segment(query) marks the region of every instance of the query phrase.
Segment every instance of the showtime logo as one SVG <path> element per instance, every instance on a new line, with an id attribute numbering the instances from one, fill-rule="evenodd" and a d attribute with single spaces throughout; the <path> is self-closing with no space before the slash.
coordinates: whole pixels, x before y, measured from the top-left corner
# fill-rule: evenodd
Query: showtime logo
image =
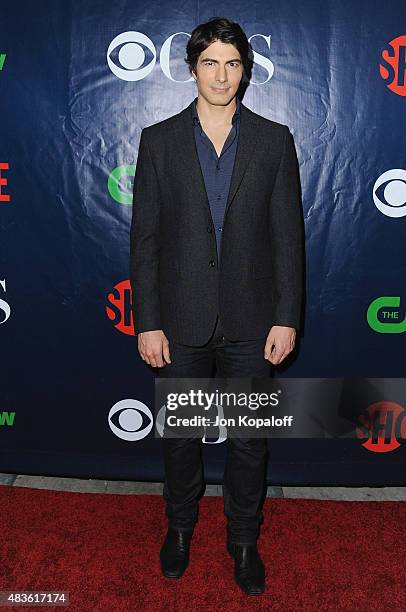
<path id="1" fill-rule="evenodd" d="M 406 34 L 389 41 L 387 49 L 383 50 L 381 55 L 380 74 L 389 89 L 400 96 L 406 96 L 406 83 L 405 79 L 406 67 Z"/>
<path id="2" fill-rule="evenodd" d="M 406 438 L 406 412 L 402 405 L 389 401 L 382 401 L 371 404 L 364 413 L 359 416 L 359 426 L 356 430 L 356 435 L 360 440 L 363 447 L 370 451 L 382 453 L 386 452 L 390 452 L 399 448 Z"/>
<path id="3" fill-rule="evenodd" d="M 131 307 L 131 288 L 129 278 L 116 284 L 108 295 L 108 305 L 106 305 L 106 314 L 118 331 L 119 331 L 128 335 L 135 335 Z"/>
<path id="4" fill-rule="evenodd" d="M 157 54 L 155 46 L 151 39 L 143 33 L 136 31 L 127 31 L 116 36 L 109 45 L 107 51 L 107 63 L 112 73 L 119 78 L 126 81 L 138 81 L 143 79 L 151 73 L 157 61 Z M 190 33 L 178 32 L 171 35 L 163 42 L 159 56 L 159 62 L 162 72 L 170 81 L 184 83 L 193 81 L 193 77 L 183 80 L 177 80 L 172 77 L 170 69 L 172 43 L 175 37 L 180 36 L 190 37 Z M 258 83 L 250 82 L 255 85 L 261 85 L 266 83 L 272 78 L 274 71 L 274 66 L 271 60 L 257 52 L 253 51 L 255 63 L 263 67 L 268 73 L 266 80 Z M 271 35 L 254 34 L 248 39 L 250 43 L 255 37 L 263 38 L 270 49 Z M 147 64 L 143 66 L 146 59 L 146 49 L 151 56 Z"/>
<path id="5" fill-rule="evenodd" d="M 10 195 L 3 192 L 2 188 L 8 185 L 8 181 L 6 177 L 2 176 L 2 171 L 8 171 L 9 169 L 9 164 L 6 162 L 0 162 L 0 201 L 9 202 L 10 202 Z"/>

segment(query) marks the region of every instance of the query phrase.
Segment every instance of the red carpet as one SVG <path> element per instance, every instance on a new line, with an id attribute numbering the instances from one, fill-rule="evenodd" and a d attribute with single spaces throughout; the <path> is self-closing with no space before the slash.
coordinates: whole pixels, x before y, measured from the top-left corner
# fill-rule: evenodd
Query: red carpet
<path id="1" fill-rule="evenodd" d="M 191 562 L 183 577 L 178 581 L 164 578 L 159 569 L 159 551 L 166 529 L 163 498 L 159 496 L 145 496 L 75 493 L 0 486 L 0 502 L 2 525 L 0 536 L 0 590 L 64 590 L 70 592 L 70 611 L 119 612 L 141 610 L 194 611 L 274 610 L 288 612 L 345 611 L 358 612 L 391 611 L 402 612 L 406 611 L 406 502 L 351 502 L 275 499 L 267 499 L 264 508 L 265 518 L 258 545 L 267 568 L 267 590 L 262 596 L 252 597 L 241 594 L 233 579 L 233 563 L 225 548 L 225 521 L 221 498 L 205 497 L 200 501 L 200 515 L 191 548 Z"/>

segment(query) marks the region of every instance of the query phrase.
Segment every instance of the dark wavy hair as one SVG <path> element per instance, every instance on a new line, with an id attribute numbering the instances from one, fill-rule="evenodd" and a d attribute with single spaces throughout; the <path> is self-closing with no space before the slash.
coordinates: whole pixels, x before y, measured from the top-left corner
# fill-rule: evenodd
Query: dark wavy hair
<path id="1" fill-rule="evenodd" d="M 243 67 L 243 72 L 242 83 L 247 84 L 251 77 L 253 52 L 246 35 L 238 23 L 233 22 L 226 18 L 222 17 L 213 17 L 208 21 L 197 26 L 193 31 L 186 47 L 187 56 L 183 59 L 189 65 L 189 72 L 196 71 L 197 62 L 200 55 L 209 45 L 216 41 L 232 44 L 236 47 L 240 54 Z"/>

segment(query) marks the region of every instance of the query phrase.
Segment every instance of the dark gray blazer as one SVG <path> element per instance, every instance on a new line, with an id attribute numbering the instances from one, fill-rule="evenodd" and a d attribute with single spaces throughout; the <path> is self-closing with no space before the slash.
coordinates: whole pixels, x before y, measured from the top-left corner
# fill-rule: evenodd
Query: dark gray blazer
<path id="1" fill-rule="evenodd" d="M 293 139 L 288 127 L 260 116 L 241 103 L 240 133 L 223 226 L 220 258 L 218 262 L 214 228 L 195 143 L 191 113 L 192 103 L 178 114 L 143 129 L 141 133 L 134 185 L 133 206 L 130 239 L 130 275 L 135 333 L 162 329 L 169 339 L 193 346 L 201 345 L 208 341 L 219 312 L 226 337 L 232 340 L 246 340 L 265 337 L 273 325 L 285 325 L 300 329 L 303 291 L 303 225 L 298 164 Z"/>

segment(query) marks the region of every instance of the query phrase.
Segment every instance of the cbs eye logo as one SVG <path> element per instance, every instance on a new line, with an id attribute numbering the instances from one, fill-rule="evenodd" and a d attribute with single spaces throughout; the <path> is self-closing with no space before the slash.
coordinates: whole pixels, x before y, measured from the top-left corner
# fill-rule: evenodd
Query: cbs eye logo
<path id="1" fill-rule="evenodd" d="M 394 218 L 398 218 L 406 216 L 406 171 L 402 169 L 394 169 L 384 172 L 376 181 L 373 188 L 373 199 L 376 206 L 380 212 L 387 216 Z"/>
<path id="2" fill-rule="evenodd" d="M 110 44 L 107 51 L 107 62 L 110 69 L 114 75 L 123 80 L 130 81 L 137 81 L 146 77 L 153 69 L 156 62 L 156 51 L 153 43 L 147 36 L 139 32 L 133 31 L 129 31 L 120 34 L 113 39 Z M 144 50 L 144 45 L 152 55 L 152 58 L 147 65 L 141 68 L 142 64 L 145 62 L 146 54 Z"/>
<path id="3" fill-rule="evenodd" d="M 110 428 L 115 435 L 120 438 L 127 441 L 136 441 L 140 440 L 148 435 L 152 429 L 153 425 L 153 417 L 151 412 L 147 406 L 138 400 L 129 399 L 125 399 L 116 403 L 110 410 L 108 416 L 108 423 Z"/>
<path id="4" fill-rule="evenodd" d="M 107 49 L 107 64 L 114 75 L 125 81 L 140 81 L 151 73 L 157 61 L 157 53 L 154 44 L 149 37 L 139 31 L 128 31 L 118 35 L 112 40 Z M 171 75 L 171 53 L 175 47 L 175 53 L 184 53 L 184 44 L 179 45 L 184 36 L 190 38 L 191 34 L 181 31 L 172 34 L 165 39 L 161 46 L 159 54 L 159 66 L 166 78 L 176 83 L 188 83 L 194 80 L 184 65 L 182 65 L 188 78 L 178 80 Z M 268 73 L 266 80 L 258 81 L 251 80 L 251 85 L 263 85 L 271 79 L 274 73 L 274 66 L 272 61 L 265 55 L 253 50 L 253 61 Z M 266 42 L 266 48 L 270 50 L 271 36 L 255 33 L 248 38 L 249 44 L 254 38 L 259 38 Z M 146 50 L 151 57 L 146 66 L 142 66 L 146 59 Z M 179 66 L 179 61 L 173 60 Z"/>

